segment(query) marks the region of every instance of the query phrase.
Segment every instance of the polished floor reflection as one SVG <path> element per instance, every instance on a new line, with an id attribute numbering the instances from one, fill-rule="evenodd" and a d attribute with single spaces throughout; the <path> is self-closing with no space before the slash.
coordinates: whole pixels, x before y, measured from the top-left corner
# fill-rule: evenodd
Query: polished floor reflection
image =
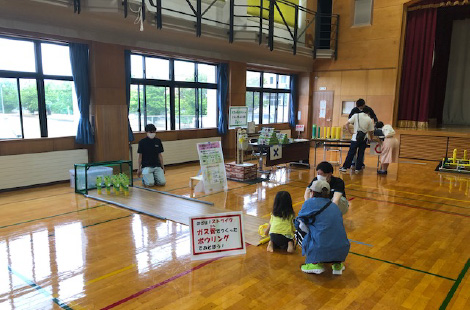
<path id="1" fill-rule="evenodd" d="M 205 261 L 191 261 L 189 231 L 186 225 L 161 220 L 77 195 L 67 184 L 0 193 L 0 309 L 267 309 L 439 309 L 470 309 L 470 262 L 470 176 L 434 172 L 435 163 L 405 160 L 390 167 L 388 176 L 378 176 L 375 171 L 376 157 L 366 157 L 367 170 L 359 174 L 334 172 L 344 179 L 351 206 L 343 220 L 351 243 L 351 251 L 346 261 L 347 268 L 342 276 L 302 274 L 300 270 L 303 258 L 299 249 L 292 255 L 266 252 L 266 246 L 248 246 L 246 255 L 221 258 Z M 268 221 L 275 195 L 280 189 L 291 192 L 296 213 L 301 209 L 305 187 L 315 174 L 314 169 L 293 168 L 277 168 L 267 181 L 252 185 L 229 181 L 229 191 L 209 195 L 192 193 L 188 185 L 190 177 L 199 171 L 197 163 L 167 168 L 167 186 L 158 189 L 213 202 L 218 209 L 241 211 Z"/>

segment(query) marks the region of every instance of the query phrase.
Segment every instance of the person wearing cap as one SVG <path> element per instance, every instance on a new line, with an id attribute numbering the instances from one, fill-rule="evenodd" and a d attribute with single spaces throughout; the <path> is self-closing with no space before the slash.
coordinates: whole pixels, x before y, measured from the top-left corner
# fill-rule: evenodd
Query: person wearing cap
<path id="1" fill-rule="evenodd" d="M 156 127 L 152 124 L 146 124 L 145 129 L 147 136 L 139 142 L 137 151 L 139 155 L 137 176 L 140 177 L 142 174 L 142 182 L 144 186 L 150 186 L 157 185 L 162 186 L 166 184 L 166 180 L 164 174 L 165 172 L 162 154 L 164 151 L 162 143 L 160 139 L 156 137 Z"/>
<path id="2" fill-rule="evenodd" d="M 314 181 L 318 180 L 322 180 L 328 182 L 330 186 L 330 192 L 329 197 L 340 209 L 342 214 L 345 214 L 348 210 L 349 205 L 348 201 L 346 197 L 345 189 L 345 185 L 344 181 L 340 178 L 333 176 L 333 167 L 328 161 L 323 161 L 317 165 L 316 169 L 317 175 L 310 183 L 307 187 L 305 191 L 304 198 L 306 200 L 310 198 L 310 187 Z"/>
<path id="3" fill-rule="evenodd" d="M 300 229 L 306 233 L 302 241 L 302 255 L 306 257 L 305 264 L 301 266 L 301 272 L 319 274 L 325 271 L 325 263 L 332 263 L 333 274 L 341 274 L 344 269 L 344 262 L 348 254 L 350 248 L 350 244 L 344 227 L 341 213 L 337 205 L 329 199 L 330 187 L 327 181 L 317 180 L 312 182 L 309 188 L 309 194 L 310 198 L 305 201 L 295 221 L 297 229 Z"/>

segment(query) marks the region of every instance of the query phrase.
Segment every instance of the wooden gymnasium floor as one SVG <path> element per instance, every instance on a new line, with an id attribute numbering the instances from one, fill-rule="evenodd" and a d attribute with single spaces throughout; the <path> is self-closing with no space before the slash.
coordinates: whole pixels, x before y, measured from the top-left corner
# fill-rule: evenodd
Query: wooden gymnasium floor
<path id="1" fill-rule="evenodd" d="M 247 246 L 247 255 L 192 262 L 190 258 L 188 226 L 162 220 L 77 195 L 65 184 L 1 193 L 0 198 L 0 309 L 266 309 L 470 309 L 470 193 L 470 176 L 450 174 L 440 176 L 435 170 L 436 163 L 405 160 L 392 166 L 386 178 L 375 174 L 376 158 L 367 157 L 367 170 L 360 174 L 340 174 L 347 184 L 347 195 L 351 202 L 350 211 L 344 216 L 344 223 L 351 242 L 351 251 L 346 261 L 346 269 L 342 276 L 333 276 L 329 270 L 321 275 L 303 274 L 299 268 L 303 261 L 300 249 L 293 255 L 266 252 L 266 246 Z M 314 175 L 313 169 L 294 168 L 290 170 L 278 169 L 270 181 L 252 185 L 229 182 L 229 191 L 210 195 L 199 194 L 196 198 L 213 202 L 218 209 L 235 210 L 268 220 L 276 191 L 287 190 L 292 194 L 296 212 L 300 210 L 305 186 Z M 190 195 L 189 180 L 199 169 L 197 164 L 167 168 L 167 186 L 158 189 L 181 195 Z"/>

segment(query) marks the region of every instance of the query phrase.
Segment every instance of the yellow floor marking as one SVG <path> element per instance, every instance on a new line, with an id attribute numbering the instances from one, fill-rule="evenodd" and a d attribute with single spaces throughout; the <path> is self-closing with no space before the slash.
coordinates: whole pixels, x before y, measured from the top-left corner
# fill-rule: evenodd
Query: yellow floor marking
<path id="1" fill-rule="evenodd" d="M 96 278 L 85 283 L 85 285 L 88 285 L 101 280 L 112 276 L 122 272 L 124 271 L 135 267 L 135 264 L 133 264 L 131 265 L 118 270 L 112 272 L 104 275 L 100 277 Z"/>
<path id="2" fill-rule="evenodd" d="M 85 310 L 85 308 L 78 305 L 77 303 L 73 302 L 69 302 L 67 303 L 72 309 L 77 310 Z"/>
<path id="3" fill-rule="evenodd" d="M 469 200 L 462 200 L 451 198 L 444 197 L 431 195 L 423 194 L 412 192 L 402 191 L 391 189 L 382 188 L 390 191 L 397 192 L 411 194 L 428 197 L 437 198 L 442 199 L 451 200 L 468 203 L 470 202 Z M 357 186 L 363 188 L 379 189 L 380 188 L 374 187 L 366 186 L 355 185 Z M 350 184 L 345 187 L 350 187 L 350 185 L 354 185 L 356 184 Z"/>

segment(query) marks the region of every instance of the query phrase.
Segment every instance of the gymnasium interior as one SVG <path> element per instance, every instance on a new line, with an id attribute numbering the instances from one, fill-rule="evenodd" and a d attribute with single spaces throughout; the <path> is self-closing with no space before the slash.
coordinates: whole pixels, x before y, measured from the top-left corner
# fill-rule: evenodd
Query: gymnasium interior
<path id="1" fill-rule="evenodd" d="M 414 309 L 470 309 L 470 164 L 467 153 L 470 148 L 470 56 L 470 1 L 464 0 L 17 0 L 0 0 L 0 309 Z M 334 166 L 333 176 L 343 179 L 349 208 L 342 220 L 351 246 L 342 275 L 302 273 L 301 266 L 306 261 L 298 245 L 293 253 L 277 250 L 271 254 L 257 228 L 270 220 L 276 193 L 289 191 L 296 215 L 303 208 L 305 190 L 317 173 L 315 166 L 324 160 Z M 393 126 L 399 143 L 398 162 L 390 164 L 386 175 L 377 174 L 380 158 L 372 147 L 365 149 L 365 169 L 340 172 L 351 139 L 344 127 L 358 98 L 362 98 L 383 123 Z M 242 252 L 195 258 L 192 219 L 216 214 L 240 214 L 243 226 Z M 153 123 L 164 148 L 165 185 L 145 187 L 138 173 L 138 142 L 146 137 L 145 125 Z M 217 145 L 224 174 L 241 162 L 255 168 L 252 180 L 223 179 L 222 188 L 209 189 L 200 145 Z M 78 175 L 90 167 L 102 167 L 128 174 L 126 193 L 88 185 L 96 176 Z M 275 132 L 299 148 L 281 145 L 283 159 L 273 160 L 273 153 L 261 151 L 260 132 Z M 232 126 L 232 111 L 246 111 L 247 126 Z"/>

